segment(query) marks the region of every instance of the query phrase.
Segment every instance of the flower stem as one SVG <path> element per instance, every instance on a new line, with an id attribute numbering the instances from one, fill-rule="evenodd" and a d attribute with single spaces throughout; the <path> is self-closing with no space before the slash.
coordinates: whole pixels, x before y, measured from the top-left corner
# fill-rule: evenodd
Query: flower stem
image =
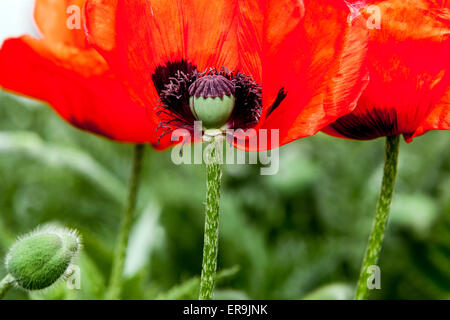
<path id="1" fill-rule="evenodd" d="M 220 194 L 222 171 L 221 158 L 219 148 L 223 145 L 216 141 L 209 145 L 211 148 L 210 158 L 206 165 L 207 177 L 206 215 L 205 220 L 204 243 L 202 269 L 200 284 L 199 300 L 211 300 L 215 283 L 217 264 L 219 229 L 219 216 Z"/>
<path id="2" fill-rule="evenodd" d="M 118 240 L 114 254 L 112 269 L 109 286 L 105 297 L 110 300 L 117 300 L 121 298 L 123 279 L 123 271 L 124 267 L 129 236 L 134 216 L 135 207 L 141 173 L 142 161 L 144 154 L 144 145 L 138 143 L 134 148 L 132 171 L 131 174 L 128 191 L 128 196 L 120 231 Z"/>
<path id="3" fill-rule="evenodd" d="M 368 282 L 370 275 L 370 267 L 376 265 L 379 259 L 386 226 L 388 219 L 394 188 L 397 171 L 399 147 L 399 136 L 394 136 L 390 137 L 387 137 L 385 151 L 385 160 L 384 173 L 380 197 L 378 201 L 375 218 L 362 266 L 356 292 L 355 300 L 367 300 L 369 293 L 369 286 Z"/>
<path id="4" fill-rule="evenodd" d="M 9 289 L 13 287 L 14 279 L 15 278 L 11 275 L 9 274 L 3 278 L 0 282 L 0 301 L 5 296 Z"/>

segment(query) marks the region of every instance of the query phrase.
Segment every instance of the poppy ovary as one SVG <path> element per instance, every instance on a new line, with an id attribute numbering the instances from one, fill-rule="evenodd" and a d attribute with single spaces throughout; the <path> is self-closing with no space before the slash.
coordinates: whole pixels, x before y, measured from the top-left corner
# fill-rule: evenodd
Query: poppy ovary
<path id="1" fill-rule="evenodd" d="M 189 102 L 191 111 L 195 119 L 201 121 L 204 128 L 207 129 L 222 129 L 228 122 L 232 114 L 236 104 L 235 93 L 235 84 L 221 75 L 208 75 L 198 78 L 189 88 L 189 93 L 190 97 Z"/>

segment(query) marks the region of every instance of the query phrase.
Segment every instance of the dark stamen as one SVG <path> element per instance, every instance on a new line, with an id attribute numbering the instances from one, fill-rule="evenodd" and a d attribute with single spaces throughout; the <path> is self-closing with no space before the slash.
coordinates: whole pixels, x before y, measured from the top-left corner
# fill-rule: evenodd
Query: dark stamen
<path id="1" fill-rule="evenodd" d="M 194 96 L 198 98 L 212 98 L 228 96 L 234 96 L 235 105 L 227 123 L 228 128 L 245 130 L 253 127 L 260 121 L 262 110 L 262 88 L 251 76 L 243 74 L 238 71 L 231 71 L 225 68 L 220 69 L 210 68 L 202 72 L 198 72 L 196 66 L 184 60 L 167 63 L 156 68 L 152 78 L 160 99 L 160 104 L 157 108 L 157 114 L 161 120 L 157 129 L 160 133 L 160 139 L 178 128 L 186 129 L 193 133 L 195 118 L 190 107 L 190 99 Z M 277 109 L 286 96 L 285 89 L 281 88 L 274 102 L 268 111 L 267 116 Z"/>
<path id="2" fill-rule="evenodd" d="M 231 81 L 220 75 L 208 75 L 198 78 L 189 88 L 189 95 L 191 96 L 207 98 L 214 98 L 218 97 L 223 98 L 224 95 L 229 96 L 234 95 L 235 91 L 235 86 Z"/>

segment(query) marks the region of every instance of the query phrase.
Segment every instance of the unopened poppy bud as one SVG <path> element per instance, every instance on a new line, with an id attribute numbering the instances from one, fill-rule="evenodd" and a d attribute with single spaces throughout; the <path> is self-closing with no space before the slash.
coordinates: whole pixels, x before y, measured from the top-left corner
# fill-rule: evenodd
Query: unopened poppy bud
<path id="1" fill-rule="evenodd" d="M 11 248 L 6 259 L 6 268 L 8 272 L 14 279 L 14 283 L 18 286 L 26 290 L 38 290 L 46 288 L 50 286 L 67 274 L 69 267 L 73 262 L 79 252 L 81 245 L 81 241 L 76 231 L 71 230 L 64 228 L 48 226 L 44 228 L 30 233 L 18 239 L 17 241 Z"/>
<path id="2" fill-rule="evenodd" d="M 190 101 L 190 107 L 192 113 L 196 119 L 202 121 L 204 128 L 221 128 L 227 123 L 234 109 L 235 103 L 235 99 L 234 95 L 235 91 L 235 86 L 231 81 L 220 75 L 208 75 L 198 79 L 189 87 Z"/>

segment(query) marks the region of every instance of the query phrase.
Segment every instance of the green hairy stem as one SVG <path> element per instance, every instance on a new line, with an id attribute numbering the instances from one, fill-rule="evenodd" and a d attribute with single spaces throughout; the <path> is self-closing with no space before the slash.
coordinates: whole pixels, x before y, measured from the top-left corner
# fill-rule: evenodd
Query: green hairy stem
<path id="1" fill-rule="evenodd" d="M 208 145 L 212 147 L 210 161 L 206 164 L 207 178 L 206 214 L 205 219 L 204 244 L 202 270 L 201 276 L 199 300 L 208 300 L 212 299 L 216 276 L 218 250 L 219 228 L 219 218 L 220 192 L 222 172 L 221 158 L 219 155 L 219 148 L 223 145 L 218 142 L 214 142 Z"/>
<path id="2" fill-rule="evenodd" d="M 369 288 L 368 281 L 371 275 L 371 267 L 376 265 L 379 259 L 386 227 L 389 215 L 397 172 L 399 148 L 399 136 L 394 136 L 392 137 L 387 137 L 385 151 L 385 158 L 384 173 L 380 197 L 377 204 L 376 215 L 363 261 L 355 297 L 356 300 L 364 300 L 368 298 L 369 292 Z"/>

